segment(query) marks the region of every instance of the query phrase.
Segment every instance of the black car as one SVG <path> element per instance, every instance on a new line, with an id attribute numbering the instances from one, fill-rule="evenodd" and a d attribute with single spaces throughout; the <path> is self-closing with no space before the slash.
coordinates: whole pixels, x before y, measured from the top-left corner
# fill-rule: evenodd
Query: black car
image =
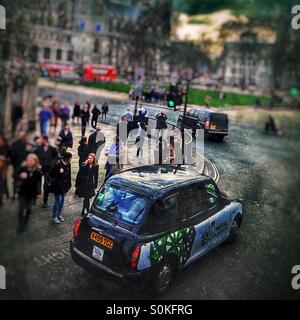
<path id="1" fill-rule="evenodd" d="M 204 129 L 205 137 L 210 138 L 214 138 L 220 141 L 224 140 L 224 137 L 228 135 L 228 123 L 229 123 L 227 115 L 223 113 L 219 113 L 204 109 L 193 109 L 188 111 L 186 115 L 185 123 L 184 124 L 185 128 L 192 129 L 194 134 L 196 129 Z M 183 117 L 184 116 L 180 115 L 177 122 L 177 126 L 181 127 L 183 122 Z"/>
<path id="2" fill-rule="evenodd" d="M 72 258 L 77 264 L 89 271 L 103 276 L 105 274 L 151 288 L 156 292 L 160 293 L 167 289 L 176 272 L 202 256 L 224 241 L 232 242 L 236 239 L 243 217 L 243 208 L 239 201 L 230 200 L 220 192 L 214 181 L 208 177 L 197 173 L 187 167 L 157 166 L 148 166 L 128 170 L 112 177 L 101 187 L 94 201 L 89 214 L 80 220 L 76 221 L 74 229 L 74 237 L 70 245 Z"/>

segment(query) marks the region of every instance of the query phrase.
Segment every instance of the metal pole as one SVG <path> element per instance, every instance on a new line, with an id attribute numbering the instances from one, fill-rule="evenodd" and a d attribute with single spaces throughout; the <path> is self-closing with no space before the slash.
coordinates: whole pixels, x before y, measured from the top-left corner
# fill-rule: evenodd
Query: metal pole
<path id="1" fill-rule="evenodd" d="M 188 98 L 190 82 L 190 80 L 187 80 L 186 92 L 184 108 L 183 115 L 181 131 L 182 131 L 182 149 L 183 165 L 185 162 L 185 143 L 184 134 L 185 122 L 187 110 Z"/>
<path id="2" fill-rule="evenodd" d="M 136 100 L 135 104 L 134 115 L 135 117 L 137 115 L 137 111 L 138 105 L 139 96 L 136 96 Z"/>

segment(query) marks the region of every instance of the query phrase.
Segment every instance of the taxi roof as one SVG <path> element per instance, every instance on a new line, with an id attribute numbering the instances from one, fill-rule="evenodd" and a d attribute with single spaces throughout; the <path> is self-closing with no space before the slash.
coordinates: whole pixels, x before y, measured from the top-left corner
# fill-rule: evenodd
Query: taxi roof
<path id="1" fill-rule="evenodd" d="M 159 194 L 167 192 L 173 187 L 188 184 L 192 181 L 198 180 L 199 181 L 210 181 L 209 177 L 201 174 L 196 169 L 189 166 L 180 166 L 180 167 L 164 165 L 155 165 L 153 166 L 145 166 L 126 170 L 116 175 L 109 179 L 109 182 L 120 187 L 126 187 L 134 191 L 145 195 L 149 195 L 157 193 Z"/>

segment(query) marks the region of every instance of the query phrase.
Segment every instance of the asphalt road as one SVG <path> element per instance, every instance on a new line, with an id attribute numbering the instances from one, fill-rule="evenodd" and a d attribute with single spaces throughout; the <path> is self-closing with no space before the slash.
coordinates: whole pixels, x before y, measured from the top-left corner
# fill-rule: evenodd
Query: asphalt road
<path id="1" fill-rule="evenodd" d="M 233 196 L 244 199 L 246 214 L 237 243 L 230 245 L 222 245 L 181 272 L 168 292 L 161 299 L 255 299 L 300 298 L 300 291 L 293 290 L 291 286 L 291 270 L 293 265 L 300 264 L 300 199 L 299 195 L 300 177 L 299 173 L 300 133 L 287 132 L 281 137 L 267 136 L 258 128 L 231 123 L 230 134 L 223 143 L 206 142 L 204 155 L 215 163 L 220 173 L 219 184 L 222 190 Z M 73 223 L 79 215 L 80 202 L 70 198 L 66 207 L 66 223 L 58 227 L 50 224 L 49 220 L 50 210 L 44 211 L 38 207 L 33 215 L 29 228 L 24 234 L 17 235 L 15 231 L 16 223 L 16 204 L 8 204 L 0 211 L 0 264 L 5 266 L 7 271 L 7 290 L 0 290 L 0 299 L 142 299 L 148 297 L 145 293 L 103 278 L 97 278 L 75 265 L 70 257 L 68 249 Z M 60 91 L 61 98 L 72 101 L 77 97 Z"/>

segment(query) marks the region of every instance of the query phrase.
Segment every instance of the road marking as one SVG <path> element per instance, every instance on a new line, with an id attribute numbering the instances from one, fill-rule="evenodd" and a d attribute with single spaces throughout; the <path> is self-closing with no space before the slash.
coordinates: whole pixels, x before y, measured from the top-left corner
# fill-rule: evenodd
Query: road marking
<path id="1" fill-rule="evenodd" d="M 33 260 L 36 264 L 39 268 L 40 267 L 57 262 L 58 261 L 65 259 L 65 258 L 70 256 L 70 252 L 68 248 L 67 250 L 66 248 L 58 251 L 54 251 L 47 254 L 44 254 L 38 257 L 34 257 Z"/>

